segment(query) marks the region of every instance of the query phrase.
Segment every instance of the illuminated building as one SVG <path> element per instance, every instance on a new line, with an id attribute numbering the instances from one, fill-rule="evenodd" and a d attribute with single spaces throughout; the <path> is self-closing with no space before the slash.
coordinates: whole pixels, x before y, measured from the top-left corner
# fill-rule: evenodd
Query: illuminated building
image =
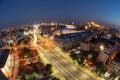
<path id="1" fill-rule="evenodd" d="M 108 60 L 106 68 L 108 73 L 112 73 L 110 74 L 115 73 L 119 75 L 120 75 L 120 74 L 117 73 L 120 73 L 120 47 L 119 49 L 113 52 L 110 56 Z"/>
<path id="2" fill-rule="evenodd" d="M 109 45 L 107 45 L 103 44 L 105 45 L 100 45 L 100 49 L 99 54 L 97 58 L 97 61 L 100 62 L 102 62 L 105 66 L 106 64 L 106 63 L 111 54 L 113 54 L 113 52 L 118 48 L 116 46 L 112 46 L 108 44 Z"/>
<path id="3" fill-rule="evenodd" d="M 77 28 L 73 25 L 66 25 L 65 24 L 66 28 L 74 29 Z"/>
<path id="4" fill-rule="evenodd" d="M 55 44 L 62 48 L 62 49 L 66 50 L 76 47 L 80 45 L 80 41 L 81 41 L 86 38 L 92 35 L 92 34 L 93 33 L 88 31 L 84 32 L 72 30 L 64 30 L 60 31 L 57 31 L 54 35 Z"/>

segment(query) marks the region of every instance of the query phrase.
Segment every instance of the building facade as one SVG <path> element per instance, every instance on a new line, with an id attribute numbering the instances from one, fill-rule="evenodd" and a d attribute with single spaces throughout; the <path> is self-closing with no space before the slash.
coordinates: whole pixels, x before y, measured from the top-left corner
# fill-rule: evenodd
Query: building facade
<path id="1" fill-rule="evenodd" d="M 91 34 L 92 36 L 92 33 L 88 31 L 84 32 L 78 31 L 69 30 L 71 31 L 62 31 L 62 33 L 58 33 L 54 35 L 55 44 L 61 48 L 65 50 L 71 49 L 76 47 L 79 46 L 80 46 L 80 42 L 84 39 L 90 36 Z"/>

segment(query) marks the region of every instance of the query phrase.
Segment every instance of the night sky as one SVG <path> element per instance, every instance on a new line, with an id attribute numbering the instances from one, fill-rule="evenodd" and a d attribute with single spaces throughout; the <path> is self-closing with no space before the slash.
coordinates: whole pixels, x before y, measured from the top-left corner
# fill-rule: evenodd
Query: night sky
<path id="1" fill-rule="evenodd" d="M 1 30 L 3 27 L 12 26 L 14 26 L 23 24 L 47 21 L 72 21 L 87 22 L 91 20 L 93 20 L 96 22 L 98 22 L 113 25 L 120 27 L 120 0 L 0 0 L 0 26 Z"/>

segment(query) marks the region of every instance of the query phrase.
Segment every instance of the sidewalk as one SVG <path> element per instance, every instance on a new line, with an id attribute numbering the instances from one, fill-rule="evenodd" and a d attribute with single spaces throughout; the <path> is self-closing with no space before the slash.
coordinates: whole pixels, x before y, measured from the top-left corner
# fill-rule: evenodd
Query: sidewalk
<path id="1" fill-rule="evenodd" d="M 14 59 L 13 63 L 12 74 L 10 78 L 9 76 L 9 80 L 16 80 L 16 79 L 18 75 L 18 71 L 19 63 L 19 59 L 17 54 L 15 54 L 13 59 Z"/>

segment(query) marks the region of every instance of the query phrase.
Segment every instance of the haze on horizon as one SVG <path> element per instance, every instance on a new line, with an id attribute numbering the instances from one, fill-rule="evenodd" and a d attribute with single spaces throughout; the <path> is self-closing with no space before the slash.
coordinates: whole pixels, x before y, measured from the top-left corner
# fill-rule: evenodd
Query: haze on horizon
<path id="1" fill-rule="evenodd" d="M 31 23 L 43 21 L 73 21 L 86 22 L 92 20 L 96 21 L 94 22 L 99 22 L 104 24 L 107 25 L 112 25 L 116 26 L 120 28 L 120 0 L 0 0 L 0 29 L 1 29 L 8 26 L 22 25 L 23 24 Z"/>

